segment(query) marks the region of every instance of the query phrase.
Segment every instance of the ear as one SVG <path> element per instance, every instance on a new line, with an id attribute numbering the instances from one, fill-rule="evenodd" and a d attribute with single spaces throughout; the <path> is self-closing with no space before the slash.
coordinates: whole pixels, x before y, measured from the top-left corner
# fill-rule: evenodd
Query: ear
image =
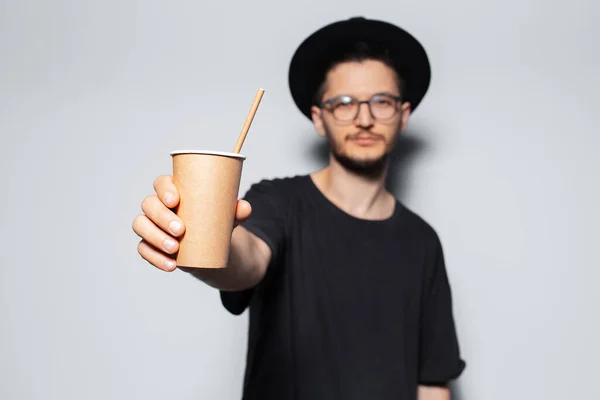
<path id="1" fill-rule="evenodd" d="M 401 118 L 399 130 L 401 132 L 405 129 L 412 110 L 412 106 L 410 102 L 405 102 L 401 104 L 401 107 L 400 112 Z"/>
<path id="2" fill-rule="evenodd" d="M 324 127 L 323 117 L 322 115 L 322 111 L 319 107 L 315 106 L 311 106 L 311 114 L 312 120 L 316 130 L 319 135 L 319 136 L 323 137 L 326 135 L 326 131 Z"/>

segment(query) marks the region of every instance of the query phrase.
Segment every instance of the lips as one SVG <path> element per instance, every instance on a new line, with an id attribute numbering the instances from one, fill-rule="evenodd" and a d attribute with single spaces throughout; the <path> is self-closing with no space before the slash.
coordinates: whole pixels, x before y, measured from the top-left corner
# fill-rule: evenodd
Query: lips
<path id="1" fill-rule="evenodd" d="M 368 134 L 360 134 L 350 137 L 351 141 L 357 144 L 362 145 L 369 145 L 379 141 L 381 139 L 378 135 Z"/>

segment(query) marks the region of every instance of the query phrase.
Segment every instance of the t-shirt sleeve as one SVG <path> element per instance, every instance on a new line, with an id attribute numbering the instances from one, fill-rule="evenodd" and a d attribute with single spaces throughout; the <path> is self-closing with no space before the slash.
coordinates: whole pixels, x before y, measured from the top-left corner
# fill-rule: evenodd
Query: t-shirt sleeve
<path id="1" fill-rule="evenodd" d="M 442 246 L 436 235 L 436 241 L 430 262 L 425 272 L 422 308 L 419 356 L 419 383 L 425 385 L 444 385 L 459 376 L 467 365 L 461 358 L 453 313 L 451 289 L 446 269 Z"/>
<path id="2" fill-rule="evenodd" d="M 277 259 L 284 244 L 287 208 L 287 197 L 283 187 L 283 183 L 279 180 L 264 180 L 251 186 L 243 198 L 250 203 L 252 210 L 250 217 L 243 225 L 243 227 L 260 238 L 268 245 L 271 250 L 273 255 L 272 259 Z"/>
<path id="3" fill-rule="evenodd" d="M 250 203 L 252 210 L 250 217 L 242 226 L 262 240 L 268 245 L 272 253 L 272 262 L 278 259 L 285 244 L 286 218 L 288 205 L 286 194 L 282 187 L 282 180 L 263 180 L 252 185 L 243 198 Z M 251 301 L 255 288 L 251 288 L 243 291 L 220 291 L 220 295 L 223 306 L 232 314 L 239 315 L 247 308 Z"/>

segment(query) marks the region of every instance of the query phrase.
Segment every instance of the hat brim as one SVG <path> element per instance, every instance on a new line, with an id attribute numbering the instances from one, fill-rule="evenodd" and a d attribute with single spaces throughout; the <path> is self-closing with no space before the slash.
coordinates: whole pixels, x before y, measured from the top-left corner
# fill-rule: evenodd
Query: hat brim
<path id="1" fill-rule="evenodd" d="M 322 82 L 331 63 L 338 60 L 349 51 L 360 41 L 367 43 L 370 49 L 377 53 L 384 54 L 391 58 L 398 73 L 405 82 L 405 91 L 402 95 L 404 101 L 410 101 L 413 112 L 418 106 L 427 92 L 431 79 L 431 72 L 429 60 L 424 48 L 412 35 L 395 25 L 382 21 L 372 20 L 364 18 L 352 18 L 347 20 L 335 22 L 320 29 L 304 40 L 293 55 L 290 65 L 288 77 L 290 90 L 295 104 L 306 117 L 311 119 L 311 108 L 315 103 L 315 94 Z"/>

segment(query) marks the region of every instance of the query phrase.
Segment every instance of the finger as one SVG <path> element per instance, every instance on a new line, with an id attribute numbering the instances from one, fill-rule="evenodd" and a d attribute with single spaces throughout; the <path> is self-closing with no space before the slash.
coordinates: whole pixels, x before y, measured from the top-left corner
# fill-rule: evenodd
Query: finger
<path id="1" fill-rule="evenodd" d="M 175 270 L 176 266 L 175 260 L 167 256 L 163 253 L 157 250 L 152 246 L 145 241 L 141 240 L 138 246 L 138 252 L 141 256 L 141 257 L 154 266 L 162 270 L 167 272 L 171 272 Z"/>
<path id="2" fill-rule="evenodd" d="M 134 220 L 133 229 L 136 234 L 146 242 L 153 246 L 158 250 L 161 250 L 168 254 L 173 254 L 177 252 L 179 247 L 178 241 L 159 228 L 145 215 L 140 215 Z"/>
<path id="3" fill-rule="evenodd" d="M 156 193 L 159 199 L 169 208 L 173 208 L 178 205 L 179 200 L 179 196 L 177 188 L 174 184 L 171 176 L 162 175 L 157 178 L 154 182 L 153 186 Z"/>
<path id="4" fill-rule="evenodd" d="M 251 206 L 249 202 L 245 200 L 238 200 L 236 206 L 236 214 L 235 218 L 237 224 L 240 224 L 244 222 L 248 219 L 251 214 L 252 210 Z"/>
<path id="5" fill-rule="evenodd" d="M 142 210 L 147 217 L 157 226 L 164 231 L 169 233 L 176 237 L 182 235 L 185 230 L 185 227 L 182 220 L 170 209 L 162 202 L 159 199 L 157 195 L 151 195 L 146 197 L 142 203 Z"/>

